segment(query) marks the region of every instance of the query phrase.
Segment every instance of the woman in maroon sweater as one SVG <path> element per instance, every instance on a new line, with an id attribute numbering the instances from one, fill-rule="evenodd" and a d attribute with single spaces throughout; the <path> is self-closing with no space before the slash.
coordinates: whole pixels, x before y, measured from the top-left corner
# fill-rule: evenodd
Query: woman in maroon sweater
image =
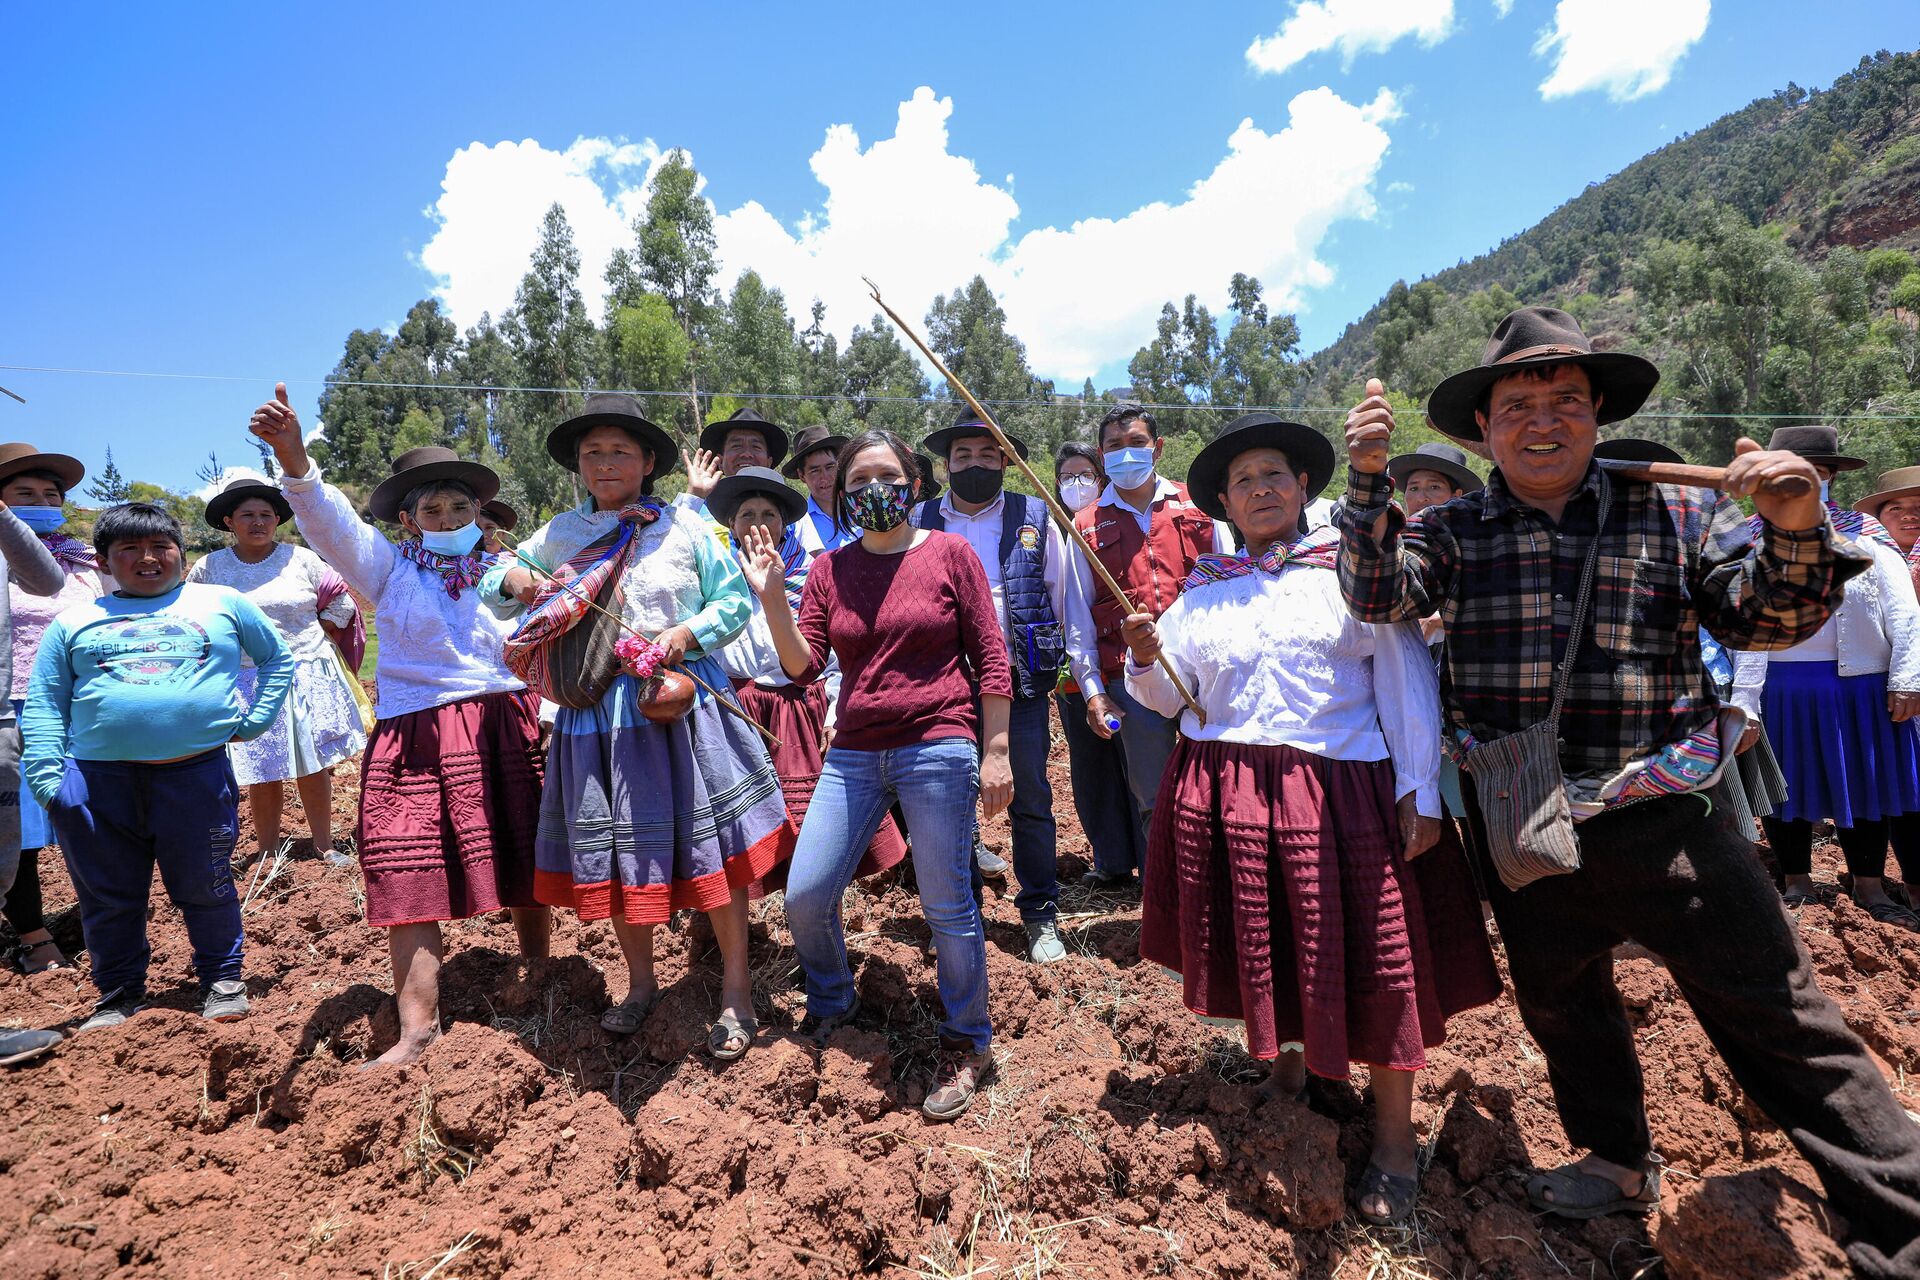
<path id="1" fill-rule="evenodd" d="M 787 600 L 780 554 L 763 531 L 752 531 L 744 571 L 761 602 L 784 670 L 797 684 L 813 681 L 836 655 L 842 678 L 836 730 L 790 866 L 786 908 L 794 944 L 807 976 L 810 1029 L 820 1042 L 855 1015 L 858 1005 L 841 922 L 841 898 L 867 845 L 896 798 L 904 811 L 923 909 L 936 944 L 937 984 L 944 1008 L 939 1070 L 922 1110 L 936 1120 L 961 1115 L 991 1066 L 984 935 L 971 883 L 976 798 L 983 819 L 1007 808 L 1012 788 L 1007 739 L 1012 674 L 984 570 L 965 539 L 905 523 L 920 482 L 911 449 L 891 432 L 869 431 L 856 436 L 841 452 L 834 498 L 838 520 L 861 530 L 860 540 L 813 561 L 796 619 Z"/>

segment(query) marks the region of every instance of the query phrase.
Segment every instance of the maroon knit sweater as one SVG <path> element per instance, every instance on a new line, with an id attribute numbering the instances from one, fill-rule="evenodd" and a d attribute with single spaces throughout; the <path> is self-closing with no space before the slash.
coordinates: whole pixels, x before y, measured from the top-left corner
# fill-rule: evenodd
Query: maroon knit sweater
<path id="1" fill-rule="evenodd" d="M 819 676 L 831 652 L 839 661 L 842 679 L 833 745 L 856 750 L 882 750 L 952 737 L 978 739 L 975 704 L 978 695 L 1012 696 L 1009 657 L 985 573 L 969 544 L 957 535 L 931 531 L 921 544 L 897 555 L 874 554 L 857 541 L 814 560 L 807 577 L 798 617 L 799 630 L 811 650 L 811 663 L 796 682 L 809 683 Z"/>

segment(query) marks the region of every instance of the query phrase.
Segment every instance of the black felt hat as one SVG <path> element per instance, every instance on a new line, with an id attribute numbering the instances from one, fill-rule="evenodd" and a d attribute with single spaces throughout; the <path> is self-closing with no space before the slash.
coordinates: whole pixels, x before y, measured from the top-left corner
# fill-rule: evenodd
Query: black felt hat
<path id="1" fill-rule="evenodd" d="M 707 512 L 722 525 L 730 525 L 740 506 L 748 497 L 765 495 L 774 502 L 786 524 L 791 525 L 797 522 L 807 511 L 806 498 L 790 486 L 779 473 L 769 468 L 745 467 L 735 474 L 721 479 L 706 500 Z"/>
<path id="2" fill-rule="evenodd" d="M 1440 383 L 1429 396 L 1427 414 L 1438 430 L 1459 440 L 1480 441 L 1484 437 L 1474 414 L 1480 397 L 1494 382 L 1528 366 L 1573 362 L 1586 369 L 1599 405 L 1595 418 L 1602 425 L 1630 417 L 1643 406 L 1660 377 L 1657 366 L 1642 357 L 1622 352 L 1596 352 L 1576 320 L 1563 310 L 1545 307 L 1524 307 L 1510 313 L 1497 326 L 1478 366 L 1452 375 Z"/>
<path id="3" fill-rule="evenodd" d="M 727 435 L 734 430 L 743 429 L 757 431 L 765 439 L 772 466 L 777 467 L 787 455 L 790 440 L 784 429 L 751 410 L 743 408 L 727 418 L 707 423 L 699 436 L 699 448 L 716 455 L 722 451 Z"/>
<path id="4" fill-rule="evenodd" d="M 822 449 L 829 450 L 836 456 L 848 441 L 847 437 L 832 432 L 826 426 L 814 425 L 802 429 L 792 442 L 792 454 L 780 467 L 782 474 L 792 479 L 798 479 L 808 457 L 813 453 Z"/>
<path id="5" fill-rule="evenodd" d="M 1814 464 L 1839 472 L 1863 469 L 1867 464 L 1864 460 L 1840 453 L 1837 428 L 1825 425 L 1803 425 L 1776 428 L 1768 441 L 1768 449 L 1791 452 Z"/>
<path id="6" fill-rule="evenodd" d="M 579 473 L 578 440 L 587 432 L 598 426 L 615 426 L 625 431 L 653 452 L 655 460 L 649 480 L 655 482 L 675 469 L 680 461 L 680 448 L 669 433 L 643 415 L 636 397 L 619 393 L 603 392 L 589 396 L 580 414 L 564 421 L 550 431 L 546 440 L 548 454 L 569 472 Z"/>
<path id="7" fill-rule="evenodd" d="M 460 458 L 453 450 L 439 446 L 426 446 L 405 452 L 395 459 L 390 477 L 375 488 L 368 502 L 369 512 L 377 519 L 389 522 L 397 521 L 401 501 L 416 487 L 434 481 L 449 480 L 463 483 L 472 490 L 477 501 L 482 503 L 494 497 L 500 487 L 497 473 L 482 464 Z"/>
<path id="8" fill-rule="evenodd" d="M 1456 489 L 1466 492 L 1478 491 L 1484 483 L 1468 466 L 1465 452 L 1455 446 L 1434 441 L 1418 446 L 1413 452 L 1390 458 L 1384 471 L 1397 489 L 1404 490 L 1411 475 L 1418 471 L 1431 471 L 1446 477 Z"/>
<path id="9" fill-rule="evenodd" d="M 209 526 L 222 532 L 229 532 L 224 522 L 242 502 L 256 498 L 268 503 L 277 515 L 276 525 L 283 524 L 293 516 L 290 504 L 278 486 L 253 477 L 241 477 L 230 482 L 206 504 L 204 518 Z"/>
<path id="10" fill-rule="evenodd" d="M 1284 453 L 1294 469 L 1307 473 L 1304 501 L 1310 501 L 1320 493 L 1334 473 L 1335 451 L 1326 437 L 1309 425 L 1284 420 L 1269 412 L 1253 412 L 1235 419 L 1195 457 L 1188 472 L 1187 485 L 1192 503 L 1217 520 L 1228 519 L 1220 497 L 1233 458 L 1255 448 L 1275 448 Z"/>
<path id="11" fill-rule="evenodd" d="M 922 446 L 927 452 L 944 460 L 949 455 L 953 442 L 959 439 L 978 436 L 991 438 L 992 432 L 977 414 L 968 409 L 962 412 L 950 426 L 933 431 L 924 440 Z M 1029 456 L 1029 447 L 1023 440 L 1002 428 L 1002 432 L 1023 460 Z"/>
<path id="12" fill-rule="evenodd" d="M 934 470 L 934 458 L 927 453 L 916 451 L 913 455 L 920 473 L 920 487 L 916 501 L 929 501 L 938 499 L 944 491 L 944 487 L 936 477 Z"/>
<path id="13" fill-rule="evenodd" d="M 1684 463 L 1685 459 L 1678 451 L 1658 442 L 1641 438 L 1623 438 L 1597 442 L 1592 454 L 1597 459 L 1644 463 L 1664 462 L 1669 463 Z"/>

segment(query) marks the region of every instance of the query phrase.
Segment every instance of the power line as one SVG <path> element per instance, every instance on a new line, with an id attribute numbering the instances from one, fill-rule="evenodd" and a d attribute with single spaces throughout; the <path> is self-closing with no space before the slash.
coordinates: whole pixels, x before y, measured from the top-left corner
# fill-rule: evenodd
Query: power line
<path id="1" fill-rule="evenodd" d="M 503 384 L 385 382 L 330 378 L 281 378 L 212 374 L 116 370 L 0 364 L 0 371 L 81 376 L 245 383 L 257 386 L 275 383 L 396 390 L 507 392 L 580 395 L 592 392 L 623 394 L 638 398 L 685 399 L 689 392 L 646 389 L 520 386 Z M 1772 412 L 1641 411 L 1633 417 L 1667 420 L 1771 420 L 1802 421 L 1815 417 L 1825 422 L 1868 421 L 1920 421 L 1920 414 L 1874 413 L 1831 414 Z M 855 396 L 842 393 L 786 393 L 704 390 L 699 394 L 709 399 L 898 404 L 948 407 L 953 402 L 918 396 Z M 1237 413 L 1280 410 L 1292 414 L 1348 414 L 1351 406 L 1283 406 L 1268 404 L 1213 404 L 1124 400 L 1150 410 Z M 981 404 L 1010 408 L 1084 409 L 1112 407 L 1103 402 L 1088 402 L 1069 396 L 1046 399 L 981 398 Z"/>

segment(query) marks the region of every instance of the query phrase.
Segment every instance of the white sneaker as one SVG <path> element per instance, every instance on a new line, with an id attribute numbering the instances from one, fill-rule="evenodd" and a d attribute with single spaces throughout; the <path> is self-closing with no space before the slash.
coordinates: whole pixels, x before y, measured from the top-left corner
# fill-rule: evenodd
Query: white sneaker
<path id="1" fill-rule="evenodd" d="M 1029 957 L 1032 962 L 1042 964 L 1052 963 L 1064 959 L 1067 953 L 1054 920 L 1025 922 L 1024 927 L 1029 943 Z"/>

